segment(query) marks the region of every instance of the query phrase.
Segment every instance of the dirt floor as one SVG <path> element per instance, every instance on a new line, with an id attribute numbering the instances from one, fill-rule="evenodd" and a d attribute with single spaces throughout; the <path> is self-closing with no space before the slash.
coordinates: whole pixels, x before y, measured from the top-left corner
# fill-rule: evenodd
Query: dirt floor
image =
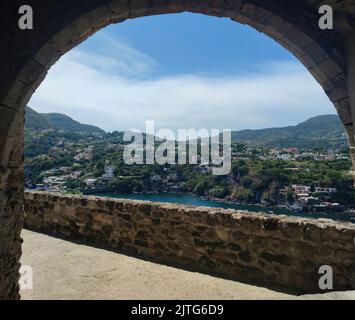
<path id="1" fill-rule="evenodd" d="M 24 240 L 23 249 L 22 264 L 31 266 L 33 273 L 33 290 L 21 290 L 22 299 L 151 299 L 280 299 L 355 299 L 355 292 L 344 292 L 321 295 L 313 295 L 297 297 L 259 287 L 188 271 L 150 262 L 105 250 L 78 244 L 47 236 L 39 233 L 23 230 L 22 236 Z"/>

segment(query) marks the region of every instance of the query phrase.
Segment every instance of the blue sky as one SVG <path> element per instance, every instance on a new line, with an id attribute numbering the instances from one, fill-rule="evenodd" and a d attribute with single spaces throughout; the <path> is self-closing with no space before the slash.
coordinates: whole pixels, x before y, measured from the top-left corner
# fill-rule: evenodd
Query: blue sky
<path id="1" fill-rule="evenodd" d="M 288 51 L 283 49 L 275 42 L 250 27 L 237 23 L 225 18 L 221 19 L 198 14 L 185 13 L 183 14 L 176 14 L 153 16 L 132 20 L 128 20 L 123 23 L 109 27 L 107 31 L 112 32 L 117 38 L 159 62 L 160 66 L 156 71 L 157 75 L 166 74 L 201 73 L 226 74 L 252 71 L 258 64 L 262 64 L 268 61 L 295 61 L 293 57 Z M 100 52 L 95 41 L 88 41 L 81 45 L 83 49 Z"/>
<path id="2" fill-rule="evenodd" d="M 251 129 L 294 124 L 316 115 L 336 112 L 321 88 L 302 65 L 292 55 L 273 40 L 247 26 L 229 20 L 195 14 L 184 13 L 180 14 L 155 16 L 130 20 L 103 29 L 60 59 L 52 69 L 30 102 L 30 106 L 41 112 L 63 112 L 82 122 L 98 125 L 107 131 L 137 128 L 143 130 L 146 120 L 155 120 L 157 128 L 188 128 Z"/>

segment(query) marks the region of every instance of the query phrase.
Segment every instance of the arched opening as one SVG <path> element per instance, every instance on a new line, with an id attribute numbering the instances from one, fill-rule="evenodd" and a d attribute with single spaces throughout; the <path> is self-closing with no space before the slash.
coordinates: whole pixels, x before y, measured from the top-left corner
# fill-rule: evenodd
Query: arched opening
<path id="1" fill-rule="evenodd" d="M 207 4 L 203 1 L 197 1 L 187 4 L 182 1 L 174 1 L 167 4 L 160 1 L 141 1 L 126 3 L 119 1 L 106 2 L 103 6 L 101 0 L 72 7 L 61 5 L 51 8 L 45 8 L 54 19 L 49 27 L 45 26 L 48 18 L 44 18 L 40 21 L 38 30 L 33 37 L 37 40 L 32 42 L 24 36 L 19 36 L 19 41 L 24 40 L 22 45 L 30 48 L 19 55 L 18 63 L 14 64 L 9 63 L 8 77 L 1 88 L 1 106 L 5 124 L 1 133 L 6 138 L 1 145 L 1 164 L 6 171 L 2 176 L 2 182 L 5 186 L 4 191 L 4 209 L 12 214 L 5 223 L 10 225 L 14 235 L 9 251 L 14 252 L 19 256 L 19 233 L 21 228 L 22 214 L 21 203 L 22 187 L 19 183 L 22 172 L 22 146 L 20 142 L 23 138 L 23 111 L 32 94 L 43 80 L 49 68 L 65 53 L 92 34 L 110 23 L 116 23 L 129 18 L 165 13 L 175 13 L 187 11 L 230 18 L 239 22 L 245 23 L 268 35 L 280 43 L 294 54 L 310 71 L 323 88 L 335 106 L 348 132 L 350 145 L 354 145 L 352 130 L 352 118 L 346 83 L 346 72 L 342 44 L 336 33 L 330 32 L 324 40 L 319 38 L 316 22 L 317 15 L 310 5 L 305 7 L 309 10 L 307 16 L 302 10 L 296 19 L 294 13 L 281 6 L 277 6 L 273 3 L 262 4 L 257 1 L 246 2 L 238 1 L 214 1 Z M 17 278 L 16 271 L 10 281 L 12 287 L 6 290 L 9 295 L 16 296 L 17 288 L 13 280 Z M 15 270 L 19 265 L 15 262 L 9 268 Z M 67 14 L 65 20 L 61 16 L 62 12 Z M 13 193 L 12 197 L 7 196 L 10 189 Z"/>
<path id="2" fill-rule="evenodd" d="M 180 168 L 178 180 L 174 168 L 131 168 L 121 165 L 123 144 L 112 146 L 109 153 L 93 139 L 80 147 L 75 155 L 65 156 L 65 161 L 53 156 L 50 145 L 60 154 L 60 144 L 67 135 L 56 133 L 43 137 L 45 145 L 35 151 L 26 145 L 25 155 L 31 157 L 31 165 L 24 166 L 32 177 L 26 176 L 26 187 L 34 189 L 36 184 L 46 190 L 56 190 L 61 178 L 70 180 L 70 189 L 91 194 L 101 194 L 144 193 L 182 192 L 213 199 L 250 204 L 272 203 L 285 209 L 289 206 L 284 199 L 286 191 L 294 185 L 312 184 L 314 188 L 326 187 L 335 189 L 335 182 L 327 182 L 329 168 L 321 168 L 316 162 L 312 169 L 318 176 L 308 174 L 308 179 L 283 179 L 299 169 L 306 176 L 311 165 L 306 161 L 302 167 L 287 168 L 287 164 L 256 164 L 257 160 L 312 159 L 312 148 L 323 148 L 346 147 L 345 139 L 336 141 L 314 142 L 312 147 L 301 141 L 303 130 L 299 129 L 297 137 L 301 142 L 280 143 L 273 141 L 257 143 L 257 139 L 243 137 L 244 133 L 234 131 L 243 130 L 293 126 L 318 115 L 335 112 L 331 103 L 308 72 L 292 55 L 269 38 L 251 28 L 232 21 L 199 14 L 182 13 L 177 14 L 154 16 L 126 21 L 101 31 L 65 55 L 50 71 L 47 79 L 35 94 L 29 105 L 39 112 L 64 113 L 81 122 L 97 126 L 113 134 L 110 138 L 103 136 L 98 139 L 102 142 L 119 143 L 117 132 L 137 128 L 144 131 L 146 119 L 155 120 L 155 132 L 160 128 L 180 129 L 231 128 L 235 137 L 231 142 L 243 144 L 232 148 L 234 175 L 212 179 L 209 166 L 191 170 Z M 260 211 L 288 214 L 289 212 L 271 208 L 257 207 Z M 246 160 L 248 174 L 241 174 L 236 166 Z M 110 179 L 102 178 L 106 168 L 114 171 Z M 91 165 L 83 165 L 90 152 L 94 160 Z M 341 215 L 315 215 L 320 218 L 341 218 Z M 279 140 L 285 138 L 285 132 L 274 133 Z M 236 207 L 234 209 L 255 210 L 252 206 Z M 265 151 L 258 149 L 264 147 L 285 149 Z M 313 209 L 308 207 L 305 216 L 310 217 Z M 287 151 L 287 147 L 303 150 L 301 155 L 298 150 Z M 190 203 L 204 203 L 191 197 Z M 74 134 L 71 143 L 78 143 L 78 138 Z M 294 203 L 293 207 L 300 211 L 302 206 Z M 167 199 L 180 201 L 171 194 Z M 284 171 L 276 172 L 279 166 L 285 167 Z M 260 153 L 254 159 L 249 155 Z M 75 161 L 75 170 L 69 168 Z M 69 173 L 73 173 L 73 178 L 67 178 Z M 43 153 L 49 157 L 43 160 Z M 340 199 L 332 201 L 343 203 Z M 245 150 L 238 153 L 238 148 Z M 349 170 L 350 165 L 343 170 Z M 134 46 L 129 45 L 133 40 Z"/>

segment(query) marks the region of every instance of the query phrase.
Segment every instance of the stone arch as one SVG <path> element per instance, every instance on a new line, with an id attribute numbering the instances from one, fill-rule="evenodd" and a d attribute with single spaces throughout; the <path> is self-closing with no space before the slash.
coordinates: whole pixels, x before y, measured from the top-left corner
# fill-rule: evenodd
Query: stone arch
<path id="1" fill-rule="evenodd" d="M 76 6 L 63 5 L 57 8 L 59 12 L 65 13 L 65 18 L 58 17 L 54 7 L 48 12 L 53 15 L 55 23 L 48 30 L 41 26 L 49 20 L 44 19 L 38 32 L 37 41 L 33 44 L 28 42 L 32 37 L 19 37 L 20 45 L 26 49 L 19 57 L 22 61 L 17 61 L 15 66 L 12 59 L 9 65 L 11 69 L 6 71 L 9 75 L 0 91 L 0 104 L 17 113 L 22 113 L 23 107 L 46 76 L 48 70 L 61 56 L 100 29 L 112 23 L 117 23 L 125 20 L 144 16 L 167 13 L 175 13 L 187 11 L 221 17 L 227 17 L 233 20 L 250 26 L 274 39 L 298 58 L 305 66 L 322 87 L 335 106 L 349 134 L 349 138 L 353 140 L 352 127 L 352 118 L 347 86 L 347 76 L 342 41 L 338 34 L 332 31 L 321 33 L 318 24 L 319 16 L 315 7 L 304 4 L 300 6 L 297 0 L 287 1 L 287 5 L 284 1 L 236 0 L 125 0 L 102 1 L 96 0 L 89 4 L 79 1 Z M 41 12 L 41 7 L 34 6 L 34 12 Z M 7 136 L 11 137 L 12 133 L 9 127 Z M 17 122 L 15 113 L 12 121 Z M 31 50 L 27 50 L 26 43 L 30 46 Z M 6 153 L 2 160 L 6 162 Z"/>
<path id="2" fill-rule="evenodd" d="M 352 117 L 347 84 L 347 72 L 343 38 L 335 31 L 321 31 L 318 26 L 319 16 L 317 12 L 319 5 L 322 1 L 300 0 L 171 0 L 70 0 L 52 1 L 30 0 L 26 2 L 33 7 L 35 15 L 34 30 L 20 31 L 17 26 L 18 10 L 23 1 L 15 0 L 8 4 L 0 4 L 0 11 L 7 17 L 2 22 L 0 37 L 0 58 L 2 62 L 0 90 L 0 187 L 0 210 L 5 213 L 0 231 L 10 243 L 4 250 L 4 258 L 0 258 L 0 297 L 18 297 L 18 288 L 16 284 L 18 273 L 20 250 L 20 235 L 22 216 L 23 129 L 24 107 L 36 89 L 44 79 L 50 67 L 64 54 L 98 30 L 110 24 L 144 16 L 168 13 L 177 13 L 186 11 L 221 17 L 227 17 L 233 20 L 250 26 L 274 39 L 291 52 L 301 61 L 320 84 L 336 108 L 347 130 L 351 146 L 355 146 L 352 122 Z M 3 274 L 10 274 L 5 279 Z"/>

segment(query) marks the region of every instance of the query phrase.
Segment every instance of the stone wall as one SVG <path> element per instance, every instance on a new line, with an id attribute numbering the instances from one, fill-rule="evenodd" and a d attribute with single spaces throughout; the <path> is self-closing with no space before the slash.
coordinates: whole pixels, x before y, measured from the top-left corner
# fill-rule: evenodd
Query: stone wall
<path id="1" fill-rule="evenodd" d="M 23 220 L 23 121 L 23 116 L 19 114 L 15 117 L 14 123 L 7 128 L 1 123 L 4 118 L 10 117 L 11 112 L 4 113 L 0 105 L 0 299 L 19 299 L 19 287 L 18 283 L 22 240 L 20 236 Z M 7 131 L 7 139 L 1 134 Z"/>
<path id="2" fill-rule="evenodd" d="M 349 136 L 349 142 L 352 147 L 352 158 L 355 164 L 354 150 L 355 146 L 354 131 L 355 107 L 354 94 L 350 95 L 354 83 L 355 73 L 351 72 L 354 59 L 353 51 L 346 48 L 351 44 L 355 31 L 353 23 L 355 15 L 354 0 L 270 0 L 266 1 L 254 0 L 109 0 L 60 0 L 55 1 L 27 0 L 25 4 L 33 6 L 34 18 L 34 30 L 20 30 L 18 26 L 18 8 L 24 4 L 23 0 L 0 1 L 0 59 L 1 63 L 0 104 L 0 299 L 18 299 L 19 258 L 21 251 L 21 241 L 20 234 L 22 221 L 23 177 L 23 110 L 34 92 L 46 76 L 49 69 L 61 56 L 99 30 L 112 23 L 117 23 L 128 19 L 163 13 L 193 12 L 228 18 L 250 26 L 264 33 L 277 41 L 300 60 L 319 83 L 335 106 Z M 318 9 L 321 4 L 331 4 L 335 12 L 335 30 L 320 31 L 317 22 L 319 18 Z"/>
<path id="3" fill-rule="evenodd" d="M 67 196 L 37 192 L 25 194 L 25 227 L 34 230 L 118 251 L 149 258 L 163 263 L 174 264 L 239 280 L 279 288 L 283 288 L 300 293 L 320 291 L 318 284 L 319 277 L 318 270 L 321 265 L 329 265 L 333 267 L 334 275 L 334 290 L 355 289 L 355 224 L 339 223 L 328 220 L 319 220 L 260 214 L 213 208 L 185 206 L 180 205 L 84 196 Z"/>

